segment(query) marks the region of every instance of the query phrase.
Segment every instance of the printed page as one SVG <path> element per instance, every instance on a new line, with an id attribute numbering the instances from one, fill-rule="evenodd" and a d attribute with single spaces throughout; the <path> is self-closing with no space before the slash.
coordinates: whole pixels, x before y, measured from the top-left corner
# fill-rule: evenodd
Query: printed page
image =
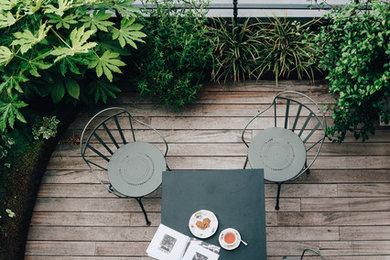
<path id="1" fill-rule="evenodd" d="M 161 223 L 155 234 L 149 246 L 146 251 L 149 256 L 161 260 L 180 260 L 183 255 L 189 241 L 189 237 L 166 226 Z"/>
<path id="2" fill-rule="evenodd" d="M 193 243 L 191 242 L 182 260 L 217 260 L 219 257 L 219 255 L 195 243 Z"/>

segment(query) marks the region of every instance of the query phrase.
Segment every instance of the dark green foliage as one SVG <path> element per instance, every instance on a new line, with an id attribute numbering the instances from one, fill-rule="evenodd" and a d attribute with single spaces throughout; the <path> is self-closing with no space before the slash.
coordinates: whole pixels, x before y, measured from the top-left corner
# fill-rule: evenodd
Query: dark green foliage
<path id="1" fill-rule="evenodd" d="M 119 90 L 110 83 L 115 79 L 113 73 L 122 73 L 120 68 L 126 64 L 120 58 L 126 53 L 122 50 L 127 44 L 136 49 L 136 42 L 143 42 L 142 25 L 135 23 L 135 14 L 137 10 L 132 6 L 133 0 L 43 0 L 39 1 L 29 0 L 16 1 L 12 0 L 1 0 L 0 7 L 0 129 L 2 133 L 8 128 L 13 128 L 15 121 L 26 122 L 22 113 L 24 107 L 35 99 L 43 99 L 48 96 L 55 104 L 64 100 L 76 104 L 80 99 L 84 101 L 92 100 L 106 102 L 107 96 L 114 97 Z M 94 83 L 100 86 L 93 88 L 88 87 Z M 117 17 L 111 17 L 114 12 Z"/>
<path id="2" fill-rule="evenodd" d="M 256 67 L 252 72 L 258 80 L 265 72 L 272 72 L 275 77 L 277 87 L 279 77 L 288 78 L 291 73 L 295 73 L 298 79 L 302 79 L 305 76 L 310 79 L 314 79 L 314 71 L 317 60 L 316 59 L 315 48 L 313 45 L 313 39 L 316 34 L 312 31 L 310 31 L 310 26 L 318 22 L 316 20 L 312 20 L 304 24 L 296 21 L 290 22 L 286 18 L 282 19 L 278 17 L 274 17 L 272 21 L 260 24 L 259 29 L 257 33 L 262 44 L 261 54 L 257 61 Z"/>
<path id="3" fill-rule="evenodd" d="M 228 80 L 239 81 L 250 77 L 253 69 L 257 61 L 260 57 L 260 52 L 262 47 L 262 43 L 258 34 L 257 31 L 259 27 L 258 24 L 250 24 L 248 19 L 241 25 L 235 25 L 233 20 L 229 23 L 227 20 L 219 19 L 218 18 L 213 20 L 210 36 L 214 46 L 213 57 L 213 62 L 212 79 L 218 82 L 222 81 L 225 82 Z"/>
<path id="4" fill-rule="evenodd" d="M 296 21 L 293 22 L 275 17 L 268 22 L 261 22 L 257 20 L 251 21 L 248 19 L 242 24 L 229 23 L 225 20 L 215 19 L 211 31 L 211 37 L 213 40 L 214 49 L 213 56 L 213 71 L 212 78 L 217 81 L 225 81 L 231 79 L 234 81 L 244 80 L 251 77 L 257 79 L 261 78 L 265 74 L 274 74 L 277 86 L 279 77 L 288 78 L 292 72 L 299 79 L 306 77 L 313 80 L 316 62 L 315 49 L 313 41 L 315 33 L 309 28 L 318 21 L 316 19 L 303 24 Z"/>
<path id="5" fill-rule="evenodd" d="M 157 96 L 162 104 L 168 105 L 177 109 L 188 103 L 193 103 L 195 99 L 197 91 L 202 87 L 202 81 L 207 78 L 209 67 L 211 63 L 211 47 L 207 37 L 208 29 L 206 25 L 204 6 L 205 2 L 196 2 L 178 1 L 184 8 L 175 8 L 172 0 L 164 0 L 162 1 L 152 0 L 145 3 L 156 7 L 153 9 L 143 10 L 144 17 L 141 22 L 145 27 L 145 31 L 147 35 L 146 44 L 140 46 L 140 50 L 139 74 L 137 78 L 137 88 L 140 96 Z"/>
<path id="6" fill-rule="evenodd" d="M 328 78 L 330 85 L 329 90 L 338 101 L 333 110 L 334 126 L 328 128 L 328 134 L 332 136 L 335 141 L 342 142 L 347 132 L 353 132 L 356 139 L 361 138 L 364 142 L 374 131 L 379 115 L 385 123 L 390 121 L 390 110 L 385 105 L 390 93 L 390 5 L 388 1 L 372 1 L 372 11 L 362 11 L 358 9 L 358 5 L 353 3 L 331 13 L 330 17 L 330 24 L 322 29 L 316 40 L 323 49 L 323 54 L 320 60 L 320 66 L 329 72 Z"/>

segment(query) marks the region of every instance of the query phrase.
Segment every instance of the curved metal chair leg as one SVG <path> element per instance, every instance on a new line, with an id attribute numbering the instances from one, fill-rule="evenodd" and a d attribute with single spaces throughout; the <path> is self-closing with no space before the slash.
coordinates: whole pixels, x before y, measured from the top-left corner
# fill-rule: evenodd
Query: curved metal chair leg
<path id="1" fill-rule="evenodd" d="M 145 219 L 147 225 L 150 226 L 151 224 L 151 222 L 149 220 L 146 212 L 142 202 L 141 199 L 142 198 L 136 198 L 136 199 L 138 202 L 143 212 Z"/>
<path id="2" fill-rule="evenodd" d="M 279 201 L 280 197 L 281 185 L 284 183 L 277 183 L 278 185 L 277 195 L 276 202 L 275 210 L 279 210 L 280 209 L 279 205 Z"/>
<path id="3" fill-rule="evenodd" d="M 248 161 L 248 156 L 246 156 L 246 160 L 244 165 L 243 168 L 243 169 L 247 169 L 246 168 Z"/>
<path id="4" fill-rule="evenodd" d="M 308 170 L 307 168 L 306 173 L 309 174 L 311 173 L 309 168 Z M 307 162 L 305 162 L 305 168 L 309 167 L 307 166 Z"/>

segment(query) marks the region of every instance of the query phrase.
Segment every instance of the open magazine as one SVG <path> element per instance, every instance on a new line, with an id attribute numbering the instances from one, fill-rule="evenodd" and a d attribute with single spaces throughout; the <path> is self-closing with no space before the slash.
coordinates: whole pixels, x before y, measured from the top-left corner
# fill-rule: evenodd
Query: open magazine
<path id="1" fill-rule="evenodd" d="M 164 225 L 161 223 L 146 251 L 149 256 L 159 260 L 216 260 L 219 258 L 219 254 L 220 247 L 206 243 L 202 241 L 191 238 Z"/>

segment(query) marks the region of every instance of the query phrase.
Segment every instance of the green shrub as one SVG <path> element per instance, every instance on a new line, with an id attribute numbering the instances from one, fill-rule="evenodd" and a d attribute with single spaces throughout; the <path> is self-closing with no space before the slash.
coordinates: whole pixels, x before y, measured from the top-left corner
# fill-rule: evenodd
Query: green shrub
<path id="1" fill-rule="evenodd" d="M 53 116 L 51 117 L 44 117 L 32 127 L 32 133 L 34 137 L 35 140 L 39 140 L 41 135 L 43 139 L 48 139 L 55 136 L 57 133 L 57 127 L 59 123 L 59 120 L 55 117 L 57 116 Z"/>
<path id="2" fill-rule="evenodd" d="M 232 19 L 231 24 L 226 20 L 217 18 L 213 20 L 212 26 L 210 32 L 210 36 L 214 46 L 213 57 L 212 79 L 217 82 L 231 80 L 235 82 L 250 78 L 251 73 L 259 58 L 262 47 L 262 43 L 257 32 L 258 28 L 258 24 L 251 24 L 249 18 L 241 25 L 236 25 Z"/>
<path id="3" fill-rule="evenodd" d="M 108 97 L 113 97 L 120 89 L 109 83 L 113 82 L 113 73 L 121 73 L 120 67 L 126 65 L 121 60 L 121 56 L 127 54 L 122 48 L 129 45 L 135 48 L 135 41 L 141 41 L 145 35 L 139 31 L 143 27 L 135 22 L 134 14 L 137 10 L 132 6 L 133 0 L 43 0 L 39 1 L 29 0 L 18 1 L 10 0 L 2 0 L 0 6 L 0 130 L 4 132 L 9 125 L 12 129 L 16 120 L 26 122 L 25 118 L 20 111 L 30 100 L 49 96 L 55 104 L 66 98 L 69 101 L 76 102 L 80 99 L 88 102 L 91 98 L 96 102 L 101 100 L 105 102 Z M 116 17 L 112 18 L 114 12 Z"/>
<path id="4" fill-rule="evenodd" d="M 176 4 L 182 5 L 182 8 L 176 8 L 172 0 L 149 0 L 144 5 L 151 5 L 156 8 L 143 10 L 144 18 L 141 18 L 147 35 L 146 44 L 141 47 L 139 52 L 140 58 L 137 88 L 140 96 L 157 96 L 162 104 L 166 104 L 175 108 L 179 108 L 186 104 L 194 102 L 197 92 L 202 86 L 202 81 L 206 79 L 211 61 L 211 47 L 207 37 L 208 29 L 206 25 L 204 2 L 198 2 L 176 1 Z"/>
<path id="5" fill-rule="evenodd" d="M 275 77 L 277 87 L 279 77 L 288 78 L 291 73 L 296 73 L 299 80 L 305 76 L 310 79 L 314 79 L 314 71 L 316 68 L 316 52 L 313 43 L 313 39 L 316 33 L 310 30 L 310 26 L 316 23 L 318 20 L 312 20 L 304 24 L 297 21 L 290 22 L 285 18 L 274 17 L 271 21 L 260 24 L 258 28 L 259 39 L 262 43 L 261 54 L 257 61 L 257 65 L 252 73 L 258 80 L 264 73 L 271 72 Z"/>
<path id="6" fill-rule="evenodd" d="M 330 86 L 329 91 L 338 100 L 333 110 L 334 126 L 328 127 L 328 134 L 333 136 L 334 141 L 342 142 L 349 131 L 353 133 L 356 139 L 360 138 L 364 141 L 368 138 L 369 134 L 374 132 L 378 116 L 382 116 L 383 122 L 389 122 L 390 116 L 389 108 L 384 105 L 389 97 L 390 91 L 389 81 L 390 77 L 390 5 L 388 1 L 378 1 L 372 1 L 372 11 L 359 10 L 359 5 L 353 3 L 338 10 L 334 10 L 330 15 L 330 24 L 322 29 L 320 33 L 316 38 L 317 43 L 323 47 L 323 54 L 320 60 L 320 66 L 329 72 L 328 78 Z"/>

